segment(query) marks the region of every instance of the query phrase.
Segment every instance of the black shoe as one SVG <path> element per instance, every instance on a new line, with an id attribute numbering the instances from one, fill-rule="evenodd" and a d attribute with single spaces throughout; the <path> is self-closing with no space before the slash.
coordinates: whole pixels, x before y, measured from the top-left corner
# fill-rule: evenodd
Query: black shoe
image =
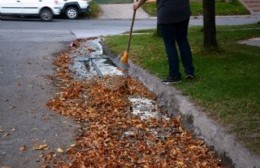
<path id="1" fill-rule="evenodd" d="M 191 75 L 186 75 L 186 79 L 194 79 L 196 77 L 194 75 L 190 74 Z"/>
<path id="2" fill-rule="evenodd" d="M 180 77 L 176 77 L 168 76 L 165 80 L 161 81 L 165 84 L 176 83 L 177 83 L 181 81 L 181 78 Z"/>

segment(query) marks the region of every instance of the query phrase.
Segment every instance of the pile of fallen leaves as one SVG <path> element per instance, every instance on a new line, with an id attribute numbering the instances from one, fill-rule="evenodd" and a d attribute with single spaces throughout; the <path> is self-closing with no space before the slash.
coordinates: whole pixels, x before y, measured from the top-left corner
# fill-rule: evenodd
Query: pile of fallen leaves
<path id="1" fill-rule="evenodd" d="M 213 152 L 209 150 L 203 141 L 195 138 L 188 132 L 183 129 L 180 123 L 180 118 L 176 119 L 169 117 L 168 119 L 158 118 L 152 118 L 148 120 L 142 120 L 137 116 L 131 114 L 131 104 L 128 100 L 129 96 L 149 98 L 155 100 L 156 96 L 151 92 L 137 80 L 129 77 L 116 76 L 101 78 L 96 78 L 84 81 L 78 81 L 74 80 L 68 68 L 71 61 L 71 59 L 68 53 L 61 53 L 57 58 L 54 63 L 57 69 L 57 76 L 55 82 L 60 91 L 47 103 L 49 108 L 63 115 L 71 117 L 82 123 L 82 133 L 75 138 L 75 144 L 70 147 L 62 154 L 58 154 L 50 153 L 45 156 L 45 163 L 43 167 L 73 168 L 100 167 L 145 167 L 149 168 L 166 167 L 189 168 L 218 168 L 222 167 L 220 161 L 215 158 Z"/>

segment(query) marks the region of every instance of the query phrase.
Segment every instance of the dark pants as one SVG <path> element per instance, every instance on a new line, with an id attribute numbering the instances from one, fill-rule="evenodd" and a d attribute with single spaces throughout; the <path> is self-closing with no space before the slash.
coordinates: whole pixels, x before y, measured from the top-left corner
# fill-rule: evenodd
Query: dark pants
<path id="1" fill-rule="evenodd" d="M 194 69 L 192 61 L 192 55 L 189 43 L 187 37 L 187 33 L 189 21 L 189 19 L 187 20 L 172 24 L 159 24 L 160 31 L 163 38 L 169 66 L 169 75 L 173 77 L 176 77 L 181 78 L 181 75 L 179 71 L 179 62 L 178 53 L 176 47 L 176 42 L 177 42 L 179 49 L 180 54 L 182 63 L 185 70 L 185 74 L 188 75 L 194 75 Z"/>

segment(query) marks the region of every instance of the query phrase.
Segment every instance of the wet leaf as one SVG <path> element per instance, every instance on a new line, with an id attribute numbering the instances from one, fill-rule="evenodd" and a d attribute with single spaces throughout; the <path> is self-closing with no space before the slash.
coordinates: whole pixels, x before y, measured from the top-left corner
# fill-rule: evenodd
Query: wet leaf
<path id="1" fill-rule="evenodd" d="M 59 148 L 57 148 L 57 152 L 62 153 L 64 152 L 63 149 Z"/>
<path id="2" fill-rule="evenodd" d="M 69 146 L 74 147 L 76 146 L 76 144 L 72 144 Z"/>
<path id="3" fill-rule="evenodd" d="M 178 115 L 176 118 L 176 119 L 179 123 L 181 120 L 181 115 Z"/>
<path id="4" fill-rule="evenodd" d="M 26 150 L 26 146 L 24 145 L 19 148 L 21 150 L 19 151 L 23 151 L 22 152 Z"/>
<path id="5" fill-rule="evenodd" d="M 34 144 L 33 147 L 35 150 L 47 150 L 48 149 L 48 145 L 46 144 L 39 144 L 41 145 Z"/>
<path id="6" fill-rule="evenodd" d="M 9 101 L 9 99 L 4 98 L 0 98 L 4 101 Z"/>
<path id="7" fill-rule="evenodd" d="M 10 106 L 9 109 L 14 109 L 16 107 L 14 106 Z"/>
<path id="8" fill-rule="evenodd" d="M 5 133 L 2 137 L 4 138 L 10 135 L 9 133 Z"/>
<path id="9" fill-rule="evenodd" d="M 12 168 L 9 166 L 1 166 L 1 168 Z"/>

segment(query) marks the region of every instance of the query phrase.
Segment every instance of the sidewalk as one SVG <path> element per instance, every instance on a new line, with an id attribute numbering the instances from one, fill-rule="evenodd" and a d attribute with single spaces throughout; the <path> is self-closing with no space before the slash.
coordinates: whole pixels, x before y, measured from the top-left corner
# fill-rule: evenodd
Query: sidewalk
<path id="1" fill-rule="evenodd" d="M 260 15 L 260 1 L 258 0 L 240 0 L 240 2 L 252 13 L 250 14 L 256 15 Z"/>
<path id="2" fill-rule="evenodd" d="M 130 2 L 130 4 L 101 4 L 99 5 L 103 12 L 101 16 L 98 18 L 103 19 L 131 19 L 133 14 L 133 6 Z M 145 12 L 140 8 L 140 10 L 139 8 L 136 15 L 136 19 L 150 19 L 151 17 Z"/>

